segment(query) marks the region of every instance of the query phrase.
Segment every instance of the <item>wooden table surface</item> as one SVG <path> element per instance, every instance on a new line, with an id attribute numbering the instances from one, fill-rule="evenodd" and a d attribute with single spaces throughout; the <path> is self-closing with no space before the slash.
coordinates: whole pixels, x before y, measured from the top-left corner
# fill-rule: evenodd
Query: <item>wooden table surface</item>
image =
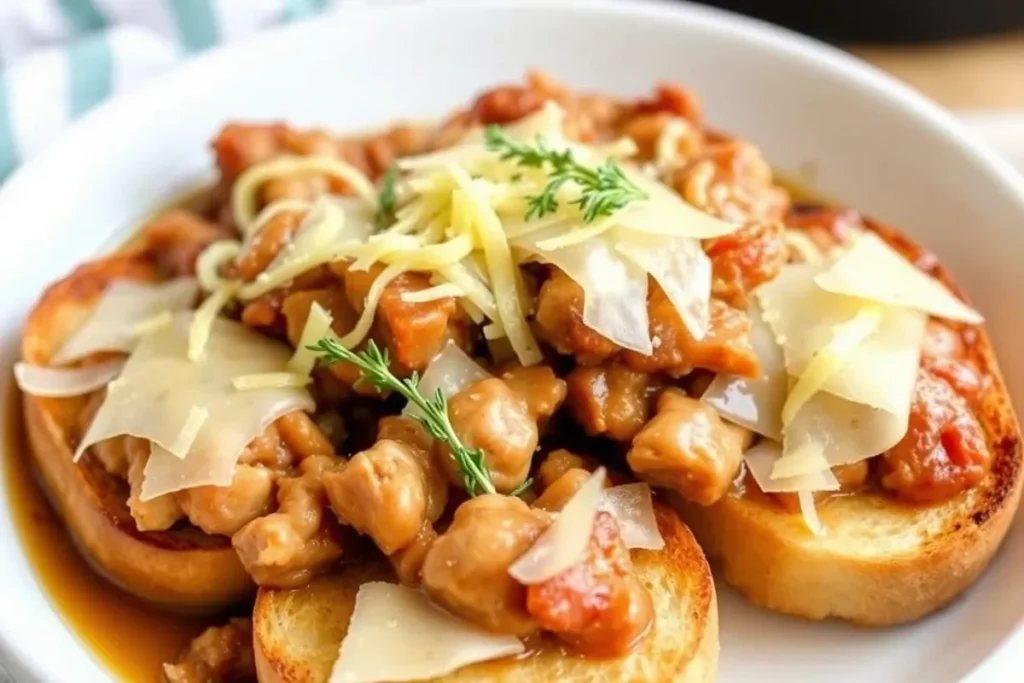
<path id="1" fill-rule="evenodd" d="M 849 47 L 852 52 L 898 77 L 950 109 L 976 109 L 1024 108 L 1024 32 L 1009 35 L 930 46 L 876 47 Z"/>

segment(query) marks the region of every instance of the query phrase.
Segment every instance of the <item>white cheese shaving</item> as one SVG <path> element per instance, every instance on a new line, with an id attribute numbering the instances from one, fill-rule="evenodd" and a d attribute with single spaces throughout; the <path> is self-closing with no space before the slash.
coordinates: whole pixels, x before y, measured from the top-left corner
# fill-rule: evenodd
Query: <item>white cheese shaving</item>
<path id="1" fill-rule="evenodd" d="M 134 333 L 136 325 L 164 311 L 179 311 L 191 307 L 198 293 L 198 283 L 194 278 L 184 277 L 161 283 L 146 283 L 127 280 L 116 280 L 110 283 L 99 299 L 93 311 L 83 325 L 67 339 L 50 361 L 55 364 L 62 364 L 77 360 L 99 351 L 130 351 L 138 342 L 138 336 Z"/>
<path id="2" fill-rule="evenodd" d="M 141 498 L 145 501 L 169 492 L 205 485 L 225 486 L 231 483 L 236 462 L 247 444 L 277 418 L 295 410 L 314 410 L 314 402 L 305 390 L 294 388 L 236 391 L 232 380 L 241 375 L 284 371 L 289 355 L 287 347 L 231 321 L 219 319 L 214 323 L 203 357 L 194 363 L 186 357 L 192 315 L 180 313 L 170 327 L 142 338 L 117 381 L 108 386 L 107 395 L 76 451 L 76 460 L 86 448 L 102 440 L 126 434 L 146 439 L 154 443 L 143 481 Z M 205 411 L 207 416 L 187 451 L 183 451 L 181 433 L 189 431 L 196 410 Z"/>
<path id="3" fill-rule="evenodd" d="M 439 390 L 446 398 L 450 398 L 479 381 L 489 378 L 490 374 L 453 342 L 449 341 L 445 346 L 432 360 L 420 378 L 418 385 L 421 395 L 430 398 Z M 411 417 L 419 415 L 421 411 L 412 403 L 408 403 L 402 413 Z"/>
<path id="4" fill-rule="evenodd" d="M 19 389 L 30 395 L 44 397 L 65 397 L 83 395 L 104 387 L 121 374 L 125 364 L 124 360 L 119 359 L 78 368 L 61 368 L 37 366 L 22 362 L 15 363 L 13 371 Z"/>
<path id="5" fill-rule="evenodd" d="M 307 386 L 312 380 L 308 375 L 291 372 L 270 372 L 245 375 L 238 376 L 232 380 L 232 384 L 238 391 L 246 391 L 294 387 L 299 388 Z"/>
<path id="6" fill-rule="evenodd" d="M 782 350 L 769 326 L 764 322 L 760 309 L 756 304 L 752 304 L 747 312 L 751 322 L 751 342 L 761 369 L 761 375 L 755 379 L 734 375 L 718 374 L 700 399 L 711 406 L 724 418 L 741 426 L 777 442 L 782 442 L 782 430 L 781 411 L 787 397 L 790 379 L 787 373 Z"/>
<path id="7" fill-rule="evenodd" d="M 425 303 L 442 299 L 451 298 L 457 298 L 465 296 L 465 292 L 458 286 L 450 282 L 435 285 L 431 287 L 421 290 L 404 292 L 401 295 L 401 300 L 406 303 Z"/>
<path id="8" fill-rule="evenodd" d="M 622 231 L 617 234 L 616 248 L 620 253 L 655 279 L 680 315 L 690 334 L 696 341 L 704 338 L 710 323 L 710 305 L 712 274 L 711 262 L 698 240 L 685 237 L 657 237 Z"/>
<path id="9" fill-rule="evenodd" d="M 356 596 L 354 609 L 330 676 L 327 683 L 381 683 L 434 679 L 474 663 L 521 654 L 526 648 L 515 636 L 495 634 L 442 610 L 422 593 L 404 586 L 380 582 L 362 584 Z"/>
<path id="10" fill-rule="evenodd" d="M 660 550 L 664 548 L 665 542 L 660 532 L 654 510 L 651 488 L 647 483 L 633 483 L 607 488 L 602 492 L 598 504 L 598 510 L 610 513 L 615 519 L 619 528 L 620 537 L 628 549 L 637 549 Z"/>
<path id="11" fill-rule="evenodd" d="M 766 493 L 777 493 L 807 491 L 839 491 L 840 485 L 830 469 L 826 468 L 795 476 L 788 477 L 772 478 L 772 471 L 775 465 L 782 457 L 782 445 L 774 441 L 763 439 L 746 451 L 743 456 L 746 467 L 761 490 Z"/>
<path id="12" fill-rule="evenodd" d="M 910 308 L 942 318 L 955 321 L 975 324 L 983 322 L 981 314 L 965 304 L 940 283 L 915 267 L 876 234 L 869 232 L 862 235 L 845 254 L 841 255 L 830 267 L 816 275 L 815 281 L 819 287 L 830 292 L 856 297 L 894 306 Z"/>
<path id="13" fill-rule="evenodd" d="M 541 583 L 556 576 L 578 562 L 583 555 L 589 543 L 605 480 L 605 468 L 599 468 L 566 504 L 552 523 L 529 549 L 509 567 L 509 574 L 521 584 L 530 585 Z"/>

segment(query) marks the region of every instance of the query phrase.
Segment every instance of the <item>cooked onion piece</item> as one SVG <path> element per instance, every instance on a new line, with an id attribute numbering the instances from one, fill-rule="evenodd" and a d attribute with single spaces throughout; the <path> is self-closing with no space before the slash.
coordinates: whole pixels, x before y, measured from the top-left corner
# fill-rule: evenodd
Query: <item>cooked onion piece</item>
<path id="1" fill-rule="evenodd" d="M 782 408 L 786 400 L 790 379 L 787 373 L 782 350 L 769 326 L 764 322 L 759 307 L 755 303 L 747 310 L 751 323 L 751 340 L 761 368 L 761 377 L 752 378 L 723 374 L 717 375 L 700 399 L 710 405 L 721 415 L 730 421 L 777 442 L 782 442 Z"/>
<path id="2" fill-rule="evenodd" d="M 554 521 L 537 540 L 530 549 L 510 566 L 508 573 L 522 585 L 537 584 L 552 578 L 573 565 L 581 558 L 589 542 L 605 479 L 605 468 L 599 468 L 566 504 Z"/>
<path id="3" fill-rule="evenodd" d="M 495 634 L 442 610 L 424 594 L 408 587 L 381 582 L 369 582 L 360 586 L 350 620 L 328 683 L 376 683 L 382 681 L 406 681 L 432 679 L 450 673 L 473 663 L 519 654 L 525 651 L 523 643 L 515 636 Z"/>
<path id="4" fill-rule="evenodd" d="M 83 395 L 104 387 L 121 374 L 125 364 L 124 360 L 119 359 L 77 368 L 62 368 L 37 366 L 22 362 L 15 363 L 13 370 L 18 387 L 27 394 L 43 397 L 66 397 Z"/>
<path id="5" fill-rule="evenodd" d="M 421 395 L 429 399 L 439 390 L 447 399 L 479 381 L 492 376 L 453 342 L 449 341 L 441 351 L 436 355 L 420 378 L 418 386 Z M 402 413 L 411 417 L 419 414 L 419 408 L 408 402 Z"/>
<path id="6" fill-rule="evenodd" d="M 138 341 L 138 335 L 134 333 L 137 325 L 166 310 L 177 311 L 191 307 L 198 293 L 199 287 L 195 278 L 184 277 L 157 284 L 125 280 L 115 280 L 106 288 L 86 322 L 64 344 L 54 355 L 50 362 L 57 364 L 62 364 L 77 360 L 98 351 L 130 351 Z"/>
<path id="7" fill-rule="evenodd" d="M 651 489 L 647 483 L 632 483 L 609 488 L 602 491 L 598 504 L 598 510 L 608 512 L 616 518 L 621 538 L 628 549 L 640 549 L 659 550 L 664 548 L 665 542 L 659 530 L 654 510 Z"/>

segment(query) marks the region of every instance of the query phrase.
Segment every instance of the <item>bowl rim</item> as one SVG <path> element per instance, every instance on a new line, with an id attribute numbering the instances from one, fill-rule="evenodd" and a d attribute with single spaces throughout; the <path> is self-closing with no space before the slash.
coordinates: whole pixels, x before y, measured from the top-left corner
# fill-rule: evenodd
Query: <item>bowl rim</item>
<path id="1" fill-rule="evenodd" d="M 175 92 L 190 89 L 190 81 L 212 66 L 237 61 L 239 56 L 272 45 L 297 41 L 315 25 L 351 22 L 413 21 L 428 13 L 458 16 L 462 13 L 497 12 L 510 9 L 534 12 L 570 12 L 605 16 L 609 21 L 624 17 L 706 29 L 718 35 L 730 35 L 791 57 L 840 81 L 873 93 L 904 111 L 919 126 L 925 127 L 964 153 L 974 173 L 1014 201 L 1024 218 L 1024 177 L 945 110 L 891 76 L 837 48 L 764 21 L 689 2 L 659 0 L 429 0 L 390 0 L 387 4 L 353 3 L 321 15 L 272 29 L 247 39 L 222 45 L 180 63 L 144 85 L 105 102 L 69 126 L 55 141 L 16 170 L 0 188 L 0 213 L 10 200 L 46 183 L 47 168 L 59 163 L 81 140 L 97 135 L 106 136 L 107 123 L 140 109 L 153 108 L 153 102 L 166 102 Z M 0 620 L 0 653 L 2 660 L 41 680 L 57 680 L 61 673 L 52 656 L 22 638 L 17 629 Z M 981 681 L 983 674 L 993 675 L 996 660 L 1008 660 L 1009 641 L 1024 641 L 1024 614 L 1013 631 L 1005 636 L 986 659 L 976 665 L 964 680 Z M 19 538 L 8 516 L 2 523 L 12 526 L 13 538 Z M 5 492 L 0 509 L 9 505 Z M 0 485 L 5 479 L 0 471 Z"/>

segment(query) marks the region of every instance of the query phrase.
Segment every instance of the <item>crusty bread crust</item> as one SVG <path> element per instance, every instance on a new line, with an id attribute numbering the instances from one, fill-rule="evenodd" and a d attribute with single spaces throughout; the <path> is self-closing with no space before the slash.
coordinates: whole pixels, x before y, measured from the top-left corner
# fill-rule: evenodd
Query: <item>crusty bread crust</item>
<path id="1" fill-rule="evenodd" d="M 974 582 L 986 568 L 1005 535 L 1018 507 L 1022 484 L 1020 430 L 986 332 L 979 328 L 972 350 L 976 362 L 992 376 L 992 387 L 982 395 L 977 414 L 986 432 L 995 465 L 987 482 L 951 500 L 935 506 L 910 506 L 878 493 L 837 497 L 818 508 L 828 534 L 820 539 L 807 532 L 799 515 L 786 512 L 761 498 L 736 491 L 707 509 L 675 499 L 674 503 L 714 563 L 720 564 L 724 579 L 761 607 L 812 619 L 839 617 L 862 625 L 883 626 L 914 621 L 948 604 Z M 909 239 L 884 225 L 873 223 L 869 226 L 905 255 L 962 297 L 962 293 L 938 261 Z"/>
<path id="2" fill-rule="evenodd" d="M 544 646 L 535 655 L 517 660 L 500 660 L 473 665 L 433 681 L 440 683 L 567 681 L 576 683 L 606 681 L 627 682 L 672 681 L 698 683 L 713 681 L 717 671 L 719 645 L 717 607 L 714 586 L 707 563 L 693 536 L 674 513 L 659 504 L 657 511 L 659 526 L 667 544 L 663 551 L 633 551 L 634 571 L 648 585 L 654 601 L 657 621 L 638 648 L 624 659 L 598 660 L 568 656 L 557 646 Z M 254 635 L 259 683 L 326 683 L 350 617 L 360 584 L 373 580 L 394 580 L 389 569 L 378 561 L 350 565 L 340 572 L 319 578 L 304 588 L 293 590 L 260 589 L 254 609 Z"/>
<path id="3" fill-rule="evenodd" d="M 24 395 L 23 404 L 26 430 L 33 461 L 49 498 L 63 518 L 81 551 L 97 570 L 123 589 L 144 599 L 181 609 L 209 609 L 240 601 L 252 595 L 254 587 L 227 538 L 210 536 L 192 528 L 162 532 L 139 532 L 126 506 L 125 483 L 110 475 L 87 453 L 76 465 L 72 460 L 78 418 L 84 405 L 84 398 L 44 398 Z M 88 263 L 49 288 L 29 315 L 22 337 L 22 358 L 30 363 L 45 364 L 62 342 L 88 316 L 91 304 L 113 278 L 153 279 L 153 266 L 141 257 L 123 255 Z"/>

